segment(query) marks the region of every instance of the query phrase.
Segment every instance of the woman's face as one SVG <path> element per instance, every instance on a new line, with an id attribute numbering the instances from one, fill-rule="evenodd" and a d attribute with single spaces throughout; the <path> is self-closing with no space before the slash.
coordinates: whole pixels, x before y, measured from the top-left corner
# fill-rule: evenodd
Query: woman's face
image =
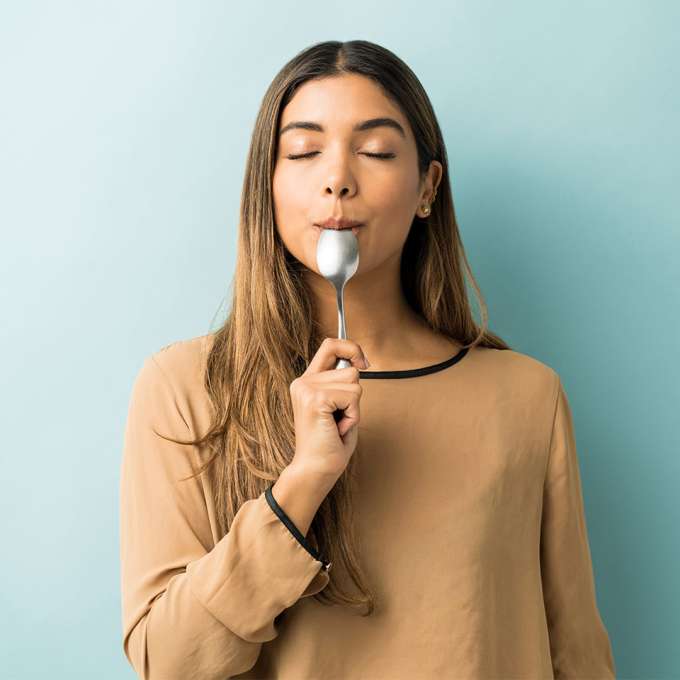
<path id="1" fill-rule="evenodd" d="M 313 225 L 330 217 L 344 217 L 361 221 L 357 234 L 360 255 L 357 275 L 374 269 L 389 260 L 398 260 L 416 212 L 422 217 L 421 204 L 430 202 L 441 175 L 441 164 L 434 160 L 426 177 L 421 183 L 418 173 L 417 151 L 412 131 L 402 114 L 373 81 L 360 75 L 352 74 L 309 81 L 300 87 L 282 113 L 279 130 L 278 149 L 273 179 L 273 198 L 277 229 L 286 247 L 298 261 L 317 273 L 316 246 L 321 230 Z M 393 126 L 381 125 L 361 130 L 353 130 L 356 125 L 375 118 L 391 118 L 404 132 Z M 286 126 L 299 122 L 314 123 L 320 130 Z M 368 154 L 389 154 L 387 158 L 372 157 Z M 303 154 L 303 158 L 289 158 Z"/>

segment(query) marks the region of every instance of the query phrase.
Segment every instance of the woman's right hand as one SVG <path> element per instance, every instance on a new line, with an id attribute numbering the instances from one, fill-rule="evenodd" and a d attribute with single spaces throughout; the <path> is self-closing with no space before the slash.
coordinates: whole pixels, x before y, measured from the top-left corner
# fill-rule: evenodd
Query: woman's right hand
<path id="1" fill-rule="evenodd" d="M 295 454 L 290 466 L 337 480 L 348 464 L 357 444 L 360 415 L 359 407 L 362 390 L 359 380 L 359 370 L 367 367 L 361 347 L 354 341 L 347 339 L 325 338 L 304 373 L 289 384 L 294 416 L 295 436 Z M 338 357 L 350 360 L 351 366 L 341 369 L 335 369 Z M 344 411 L 343 417 L 336 423 L 333 413 L 339 409 Z"/>

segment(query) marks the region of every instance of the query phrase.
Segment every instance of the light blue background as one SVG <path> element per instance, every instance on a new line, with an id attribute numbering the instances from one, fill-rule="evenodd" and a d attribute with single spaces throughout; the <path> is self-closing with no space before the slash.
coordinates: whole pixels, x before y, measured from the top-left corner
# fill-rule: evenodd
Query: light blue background
<path id="1" fill-rule="evenodd" d="M 175 340 L 203 334 L 222 318 L 234 266 L 238 206 L 247 147 L 260 100 L 277 70 L 298 51 L 319 40 L 364 38 L 389 47 L 414 69 L 431 97 L 446 139 L 457 215 L 470 261 L 490 307 L 491 327 L 517 349 L 550 364 L 562 376 L 574 414 L 598 600 L 621 678 L 680 678 L 677 633 L 680 581 L 678 577 L 678 391 L 680 211 L 678 207 L 680 12 L 678 2 L 299 2 L 295 3 L 159 2 L 6 2 L 0 10 L 0 175 L 3 459 L 0 672 L 4 678 L 133 678 L 121 646 L 118 546 L 118 487 L 122 434 L 132 380 L 146 355 Z"/>

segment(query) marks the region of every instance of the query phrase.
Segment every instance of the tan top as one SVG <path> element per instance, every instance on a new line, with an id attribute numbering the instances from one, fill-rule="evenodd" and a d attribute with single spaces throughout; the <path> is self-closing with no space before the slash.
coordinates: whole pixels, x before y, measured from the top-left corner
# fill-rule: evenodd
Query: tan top
<path id="1" fill-rule="evenodd" d="M 204 434 L 209 422 L 209 404 L 202 385 L 205 354 L 211 334 L 173 343 L 146 358 L 133 386 L 125 433 L 120 492 L 120 532 L 123 639 L 124 653 L 141 678 L 149 680 L 249 678 L 375 680 L 530 678 L 614 678 L 616 673 L 608 635 L 598 612 L 570 408 L 558 374 L 548 366 L 520 352 L 476 347 L 435 366 L 413 371 L 361 372 L 362 393 L 356 520 L 362 563 L 378 601 L 374 615 L 365 618 L 339 605 L 328 607 L 310 597 L 342 574 L 335 564 L 327 573 L 272 509 L 264 493 L 242 504 L 227 535 L 218 537 L 212 496 L 206 477 L 176 483 L 199 467 L 199 450 L 162 440 L 153 430 L 182 439 Z"/>

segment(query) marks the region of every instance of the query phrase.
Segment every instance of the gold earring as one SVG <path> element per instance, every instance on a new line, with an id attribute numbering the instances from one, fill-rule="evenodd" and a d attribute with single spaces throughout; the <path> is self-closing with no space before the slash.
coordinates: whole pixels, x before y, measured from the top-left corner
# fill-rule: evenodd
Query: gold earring
<path id="1" fill-rule="evenodd" d="M 421 207 L 426 216 L 430 214 L 430 206 L 426 203 L 424 203 Z M 436 197 L 436 190 L 433 194 L 432 199 L 433 203 Z"/>

